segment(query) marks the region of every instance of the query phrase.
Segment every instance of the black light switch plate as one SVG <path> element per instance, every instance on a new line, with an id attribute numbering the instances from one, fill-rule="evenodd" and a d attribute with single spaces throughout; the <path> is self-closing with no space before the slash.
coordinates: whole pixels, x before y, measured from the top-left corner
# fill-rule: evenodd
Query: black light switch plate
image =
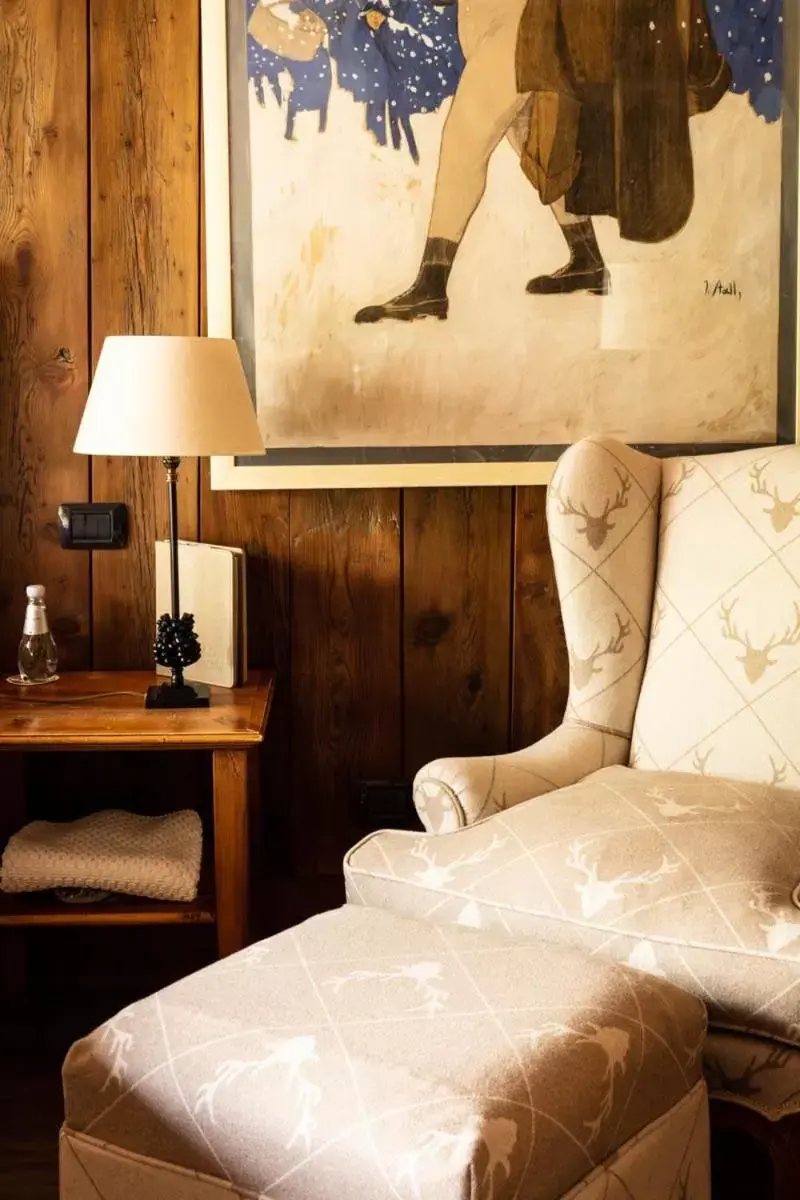
<path id="1" fill-rule="evenodd" d="M 58 514 L 61 547 L 65 549 L 118 549 L 126 546 L 128 529 L 127 508 L 123 503 L 71 503 L 59 505 Z"/>

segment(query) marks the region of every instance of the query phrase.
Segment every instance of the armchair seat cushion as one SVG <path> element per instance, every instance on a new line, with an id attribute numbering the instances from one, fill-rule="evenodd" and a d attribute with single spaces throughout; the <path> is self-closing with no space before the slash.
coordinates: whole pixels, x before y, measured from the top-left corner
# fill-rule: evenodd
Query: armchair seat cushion
<path id="1" fill-rule="evenodd" d="M 369 836 L 347 856 L 346 871 L 349 899 L 426 919 L 489 928 L 586 949 L 664 977 L 702 997 L 716 1028 L 759 1034 L 800 1047 L 800 796 L 783 788 L 670 773 L 653 773 L 617 766 L 596 772 L 580 783 L 533 799 L 476 825 L 440 836 L 385 832 Z"/>

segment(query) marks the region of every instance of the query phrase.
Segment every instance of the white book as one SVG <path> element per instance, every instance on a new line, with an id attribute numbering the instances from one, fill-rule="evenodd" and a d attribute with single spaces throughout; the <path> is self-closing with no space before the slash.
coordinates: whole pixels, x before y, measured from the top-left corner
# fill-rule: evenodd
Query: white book
<path id="1" fill-rule="evenodd" d="M 192 613 L 202 652 L 201 659 L 183 672 L 187 680 L 229 687 L 245 682 L 247 657 L 246 634 L 246 561 L 243 549 L 179 540 L 178 548 L 180 595 L 180 613 Z M 170 553 L 168 541 L 157 541 L 155 545 L 156 617 L 171 611 Z M 169 675 L 169 668 L 157 667 L 158 674 Z"/>

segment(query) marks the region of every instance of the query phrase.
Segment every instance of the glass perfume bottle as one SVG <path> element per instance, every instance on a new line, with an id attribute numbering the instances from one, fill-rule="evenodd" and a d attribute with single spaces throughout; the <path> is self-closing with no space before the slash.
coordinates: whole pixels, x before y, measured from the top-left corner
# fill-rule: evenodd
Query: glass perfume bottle
<path id="1" fill-rule="evenodd" d="M 49 628 L 45 600 L 45 587 L 37 584 L 26 587 L 27 603 L 22 635 L 18 651 L 18 666 L 20 679 L 26 684 L 45 683 L 56 679 L 58 663 L 56 645 Z"/>

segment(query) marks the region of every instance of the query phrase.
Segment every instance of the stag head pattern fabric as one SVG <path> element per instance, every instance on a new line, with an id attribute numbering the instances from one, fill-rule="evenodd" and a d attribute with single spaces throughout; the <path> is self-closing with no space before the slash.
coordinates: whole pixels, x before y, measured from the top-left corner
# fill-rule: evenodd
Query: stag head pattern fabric
<path id="1" fill-rule="evenodd" d="M 653 600 L 661 463 L 610 439 L 587 439 L 573 445 L 560 459 L 548 493 L 548 525 L 569 658 L 570 691 L 563 725 L 548 737 L 523 751 L 501 756 L 441 759 L 427 765 L 417 775 L 414 788 L 415 804 L 429 832 L 448 832 L 536 796 L 573 783 L 604 766 L 628 761 L 631 729 L 645 663 Z"/>
<path id="2" fill-rule="evenodd" d="M 648 661 L 636 715 L 631 762 L 637 767 L 761 781 L 800 790 L 800 740 L 796 716 L 800 708 L 800 447 L 783 446 L 775 448 L 664 461 L 656 589 Z"/>
<path id="3" fill-rule="evenodd" d="M 660 1119 L 644 1129 L 563 1196 L 562 1200 L 709 1200 L 708 1168 L 709 1140 L 706 1089 L 702 1082 Z M 278 1200 L 289 1191 L 275 1190 L 269 1195 L 231 1186 L 227 1181 L 122 1150 L 65 1129 L 61 1134 L 59 1176 L 61 1200 L 187 1200 Z M 460 1187 L 447 1191 L 448 1183 L 437 1180 L 414 1194 L 394 1185 L 390 1193 L 348 1192 L 346 1200 L 373 1200 L 386 1193 L 396 1200 L 439 1200 L 443 1195 L 458 1200 L 479 1195 L 484 1200 L 503 1200 L 509 1189 L 481 1183 L 464 1192 Z M 340 1196 L 335 1178 L 324 1198 Z"/>
<path id="4" fill-rule="evenodd" d="M 566 786 L 605 766 L 626 761 L 634 713 L 631 766 L 754 780 L 800 790 L 800 755 L 792 716 L 800 707 L 800 448 L 786 446 L 657 462 L 609 439 L 587 439 L 570 448 L 559 462 L 548 494 L 548 522 L 570 663 L 570 693 L 564 725 L 538 744 L 510 755 L 436 760 L 418 772 L 414 799 L 427 830 L 447 833 L 538 795 Z"/>
<path id="5" fill-rule="evenodd" d="M 547 510 L 548 526 L 569 658 L 570 688 L 565 720 L 574 722 L 629 737 L 645 663 L 652 608 L 661 463 L 610 440 L 585 440 L 572 447 L 560 459 L 548 491 Z"/>
<path id="6" fill-rule="evenodd" d="M 800 1051 L 790 1046 L 755 1036 L 723 1030 L 711 1029 L 708 1034 L 703 1054 L 704 1072 L 709 1091 L 714 1097 L 732 1101 L 760 1112 L 772 1121 L 800 1112 Z"/>
<path id="7" fill-rule="evenodd" d="M 410 921 L 375 910 L 346 906 L 253 947 L 124 1010 L 72 1050 L 65 1065 L 66 1124 L 62 1141 L 62 1200 L 141 1200 L 210 1200 L 222 1195 L 280 1200 L 325 1200 L 333 1195 L 360 1200 L 503 1200 L 519 1195 L 535 1200 L 581 1195 L 581 1200 L 708 1200 L 707 1115 L 700 1060 L 706 1018 L 701 1002 L 660 980 L 565 949 L 488 937 L 478 932 Z"/>
<path id="8" fill-rule="evenodd" d="M 432 833 L 446 833 L 461 828 L 534 797 L 565 787 L 606 766 L 626 762 L 631 744 L 625 736 L 566 722 L 536 744 L 524 750 L 504 755 L 442 759 L 430 763 L 419 771 L 414 782 L 414 803 L 426 829 Z"/>
<path id="9" fill-rule="evenodd" d="M 346 870 L 349 899 L 430 920 L 455 922 L 579 947 L 667 978 L 706 1001 L 713 1025 L 773 1037 L 795 1047 L 800 1046 L 800 804 L 792 793 L 768 786 L 669 773 L 650 773 L 617 766 L 604 770 L 577 785 L 529 801 L 476 826 L 439 836 L 387 832 L 370 836 L 348 855 Z"/>

